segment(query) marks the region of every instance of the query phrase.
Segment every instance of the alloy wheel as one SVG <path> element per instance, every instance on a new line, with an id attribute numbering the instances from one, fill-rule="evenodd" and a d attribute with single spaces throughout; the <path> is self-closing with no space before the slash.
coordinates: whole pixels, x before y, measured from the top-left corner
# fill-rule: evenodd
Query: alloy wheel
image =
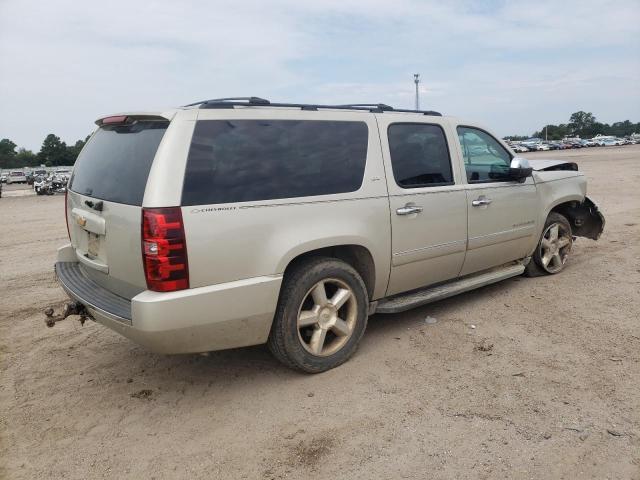
<path id="1" fill-rule="evenodd" d="M 539 246 L 541 263 L 542 268 L 549 273 L 557 273 L 563 268 L 572 245 L 572 237 L 570 232 L 560 223 L 554 222 L 548 226 L 544 232 Z"/>
<path id="2" fill-rule="evenodd" d="M 298 311 L 297 323 L 298 335 L 302 345 L 309 353 L 318 356 L 329 356 L 340 350 L 348 341 L 354 330 L 357 318 L 357 302 L 353 290 L 343 281 L 333 278 L 320 280 L 305 295 Z"/>

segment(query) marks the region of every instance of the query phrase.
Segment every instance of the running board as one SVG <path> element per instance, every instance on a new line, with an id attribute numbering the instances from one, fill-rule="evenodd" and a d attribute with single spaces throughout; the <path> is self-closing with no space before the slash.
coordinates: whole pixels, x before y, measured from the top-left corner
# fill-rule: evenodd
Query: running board
<path id="1" fill-rule="evenodd" d="M 512 277 L 517 276 L 523 273 L 525 269 L 524 264 L 518 263 L 492 270 L 488 272 L 457 280 L 446 284 L 428 288 L 394 297 L 380 300 L 377 305 L 374 313 L 379 313 L 388 314 L 401 312 L 436 301 L 443 299 L 506 279 Z"/>

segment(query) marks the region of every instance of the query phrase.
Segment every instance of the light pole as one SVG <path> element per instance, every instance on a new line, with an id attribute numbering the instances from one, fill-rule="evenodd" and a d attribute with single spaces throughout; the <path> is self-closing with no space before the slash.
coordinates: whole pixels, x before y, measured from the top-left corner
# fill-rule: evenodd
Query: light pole
<path id="1" fill-rule="evenodd" d="M 414 73 L 415 93 L 415 109 L 418 110 L 420 109 L 419 96 L 419 90 L 420 74 L 416 73 L 415 75 Z"/>

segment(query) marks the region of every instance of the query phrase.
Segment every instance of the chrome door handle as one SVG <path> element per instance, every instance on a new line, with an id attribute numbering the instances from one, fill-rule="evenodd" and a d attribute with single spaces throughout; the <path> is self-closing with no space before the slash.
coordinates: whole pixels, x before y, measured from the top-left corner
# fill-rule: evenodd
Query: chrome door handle
<path id="1" fill-rule="evenodd" d="M 481 206 L 488 205 L 492 203 L 492 200 L 485 197 L 485 196 L 481 196 L 477 199 L 472 201 L 472 205 L 475 207 Z"/>
<path id="2" fill-rule="evenodd" d="M 422 212 L 423 211 L 423 207 L 414 205 L 412 204 L 408 204 L 403 207 L 397 209 L 396 211 L 397 215 L 404 215 L 417 214 Z"/>

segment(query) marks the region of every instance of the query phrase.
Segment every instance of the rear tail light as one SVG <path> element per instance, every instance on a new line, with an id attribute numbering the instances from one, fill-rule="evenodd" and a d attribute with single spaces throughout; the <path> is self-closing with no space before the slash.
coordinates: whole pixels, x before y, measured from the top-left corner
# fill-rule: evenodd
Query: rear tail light
<path id="1" fill-rule="evenodd" d="M 156 208 L 142 209 L 142 251 L 144 270 L 148 289 L 160 292 L 166 292 L 180 290 L 189 288 L 189 280 L 186 242 L 181 211 L 179 207 L 171 207 L 167 208 Z"/>
<path id="2" fill-rule="evenodd" d="M 66 226 L 68 234 L 69 239 L 71 242 L 69 225 L 68 218 L 68 188 L 66 188 L 65 191 L 65 201 L 64 199 L 65 207 L 65 216 Z"/>

